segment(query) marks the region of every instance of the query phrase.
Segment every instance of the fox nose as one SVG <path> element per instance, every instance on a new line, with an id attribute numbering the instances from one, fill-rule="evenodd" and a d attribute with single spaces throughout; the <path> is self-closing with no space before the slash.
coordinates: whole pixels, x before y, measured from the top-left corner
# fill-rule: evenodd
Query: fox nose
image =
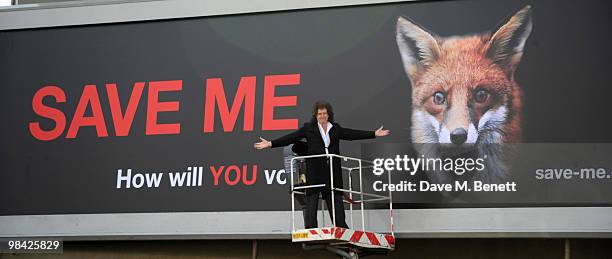
<path id="1" fill-rule="evenodd" d="M 467 133 L 465 129 L 463 128 L 456 128 L 451 132 L 450 136 L 452 143 L 456 144 L 457 145 L 463 144 L 467 139 Z"/>

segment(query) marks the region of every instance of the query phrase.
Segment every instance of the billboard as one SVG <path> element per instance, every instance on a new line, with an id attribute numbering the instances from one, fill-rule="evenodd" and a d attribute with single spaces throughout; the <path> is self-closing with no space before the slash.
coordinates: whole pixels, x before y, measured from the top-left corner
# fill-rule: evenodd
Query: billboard
<path id="1" fill-rule="evenodd" d="M 385 138 L 341 143 L 341 154 L 372 161 L 375 168 L 365 171 L 364 190 L 385 192 L 392 188 L 395 208 L 606 207 L 611 206 L 612 147 L 609 132 L 612 121 L 606 114 L 611 53 L 607 46 L 608 3 L 591 1 L 580 4 L 545 0 L 523 1 L 464 1 L 409 2 L 334 8 L 63 27 L 0 31 L 1 115 L 5 122 L 1 129 L 0 216 L 78 214 L 289 211 L 289 173 L 284 169 L 282 149 L 259 151 L 252 147 L 260 138 L 275 139 L 296 130 L 311 120 L 312 106 L 319 99 L 332 103 L 336 121 L 346 128 L 374 130 L 382 125 L 393 133 Z M 382 172 L 392 171 L 394 185 L 383 185 L 379 179 Z"/>

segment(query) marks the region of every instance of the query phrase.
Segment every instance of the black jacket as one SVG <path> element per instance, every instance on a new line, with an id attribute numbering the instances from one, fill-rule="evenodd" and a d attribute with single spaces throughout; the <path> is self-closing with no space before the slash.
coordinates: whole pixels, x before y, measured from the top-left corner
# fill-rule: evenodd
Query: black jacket
<path id="1" fill-rule="evenodd" d="M 325 146 L 318 127 L 317 121 L 306 123 L 297 130 L 291 133 L 271 141 L 273 147 L 287 146 L 301 139 L 305 138 L 307 142 L 307 155 L 325 154 Z M 333 125 L 329 132 L 330 138 L 330 144 L 327 151 L 331 154 L 336 154 L 340 155 L 339 140 L 354 140 L 375 138 L 375 132 L 343 128 L 338 123 L 332 123 Z M 307 160 L 307 185 L 326 184 L 327 190 L 330 185 L 330 173 L 327 158 L 312 158 Z M 337 188 L 342 188 L 342 180 L 341 161 L 338 157 L 333 159 L 334 185 Z"/>

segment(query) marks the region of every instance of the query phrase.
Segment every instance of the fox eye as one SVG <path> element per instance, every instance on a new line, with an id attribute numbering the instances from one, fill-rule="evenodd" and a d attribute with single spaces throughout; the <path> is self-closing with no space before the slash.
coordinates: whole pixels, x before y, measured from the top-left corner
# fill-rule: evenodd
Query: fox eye
<path id="1" fill-rule="evenodd" d="M 438 105 L 441 105 L 445 103 L 446 98 L 444 93 L 440 91 L 436 92 L 435 92 L 433 96 L 433 102 Z"/>
<path id="2" fill-rule="evenodd" d="M 478 89 L 474 96 L 475 101 L 479 103 L 481 103 L 485 102 L 488 98 L 489 95 L 487 91 L 483 89 L 480 89 L 479 91 Z"/>

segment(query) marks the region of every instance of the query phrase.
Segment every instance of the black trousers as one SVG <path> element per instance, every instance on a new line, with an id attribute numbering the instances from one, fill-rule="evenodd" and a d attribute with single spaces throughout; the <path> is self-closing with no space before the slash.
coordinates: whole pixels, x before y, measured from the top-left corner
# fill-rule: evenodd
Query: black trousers
<path id="1" fill-rule="evenodd" d="M 304 218 L 305 228 L 318 228 L 317 215 L 319 200 L 319 193 L 325 201 L 328 211 L 333 222 L 332 204 L 331 191 L 327 190 L 322 190 L 316 189 L 314 190 L 307 190 L 305 200 L 306 206 L 304 214 Z M 336 218 L 336 226 L 339 227 L 348 228 L 345 219 L 345 215 L 343 203 L 343 193 L 339 191 L 335 191 L 334 196 L 334 202 Z"/>

